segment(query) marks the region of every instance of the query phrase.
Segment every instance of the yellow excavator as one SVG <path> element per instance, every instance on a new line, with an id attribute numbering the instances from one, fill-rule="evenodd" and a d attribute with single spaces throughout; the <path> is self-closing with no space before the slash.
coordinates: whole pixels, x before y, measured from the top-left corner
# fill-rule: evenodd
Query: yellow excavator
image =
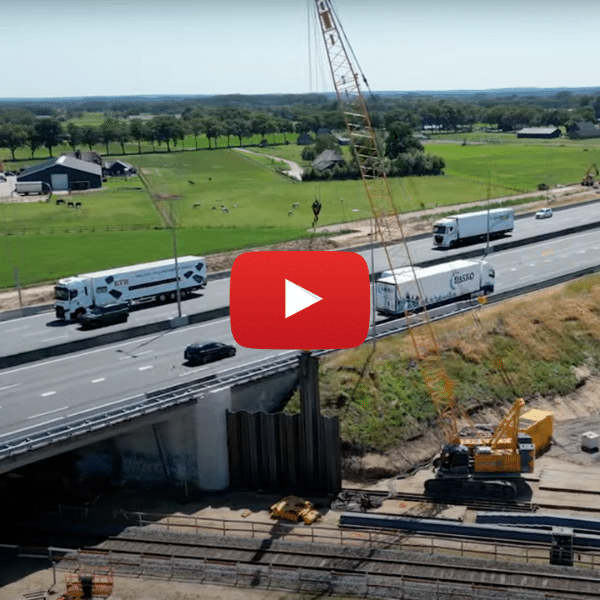
<path id="1" fill-rule="evenodd" d="M 592 172 L 593 170 L 597 178 L 600 174 L 596 165 L 597 164 L 591 164 L 586 171 L 585 175 L 582 179 L 581 184 L 582 186 L 586 186 L 593 187 L 595 182 Z"/>

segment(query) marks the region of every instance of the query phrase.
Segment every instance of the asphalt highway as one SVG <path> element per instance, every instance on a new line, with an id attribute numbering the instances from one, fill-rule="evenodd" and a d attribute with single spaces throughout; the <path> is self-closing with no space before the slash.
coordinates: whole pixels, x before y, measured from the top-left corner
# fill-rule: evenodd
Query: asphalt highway
<path id="1" fill-rule="evenodd" d="M 99 334 L 154 322 L 170 319 L 178 315 L 176 302 L 157 306 L 143 307 L 133 310 L 127 323 L 102 328 L 98 330 L 81 330 L 77 324 L 55 320 L 53 312 L 46 312 L 33 316 L 0 322 L 0 339 L 6 341 L 0 345 L 0 355 L 4 356 L 77 340 L 83 338 L 94 337 Z M 519 240 L 591 222 L 600 222 L 600 201 L 585 205 L 556 211 L 552 219 L 538 220 L 532 216 L 516 219 L 514 234 L 490 243 L 490 247 L 513 240 Z M 194 297 L 182 302 L 182 314 L 193 314 L 229 306 L 229 278 L 217 280 L 210 281 L 205 289 Z M 439 250 L 432 247 L 432 239 L 429 237 L 424 239 L 414 240 L 409 243 L 409 250 L 414 264 L 446 256 L 448 260 L 467 251 L 479 249 L 483 254 L 486 244 L 482 243 L 462 247 L 452 250 Z M 370 269 L 377 273 L 389 268 L 387 257 L 382 249 L 375 249 L 372 254 L 370 250 L 360 252 L 365 258 Z M 406 264 L 403 245 L 396 244 L 387 248 L 394 266 L 402 266 Z"/>
<path id="2" fill-rule="evenodd" d="M 285 354 L 290 351 L 257 350 L 238 347 L 238 354 L 234 357 L 204 366 L 194 367 L 184 364 L 183 353 L 185 346 L 192 342 L 210 340 L 233 343 L 229 320 L 224 318 L 74 354 L 67 355 L 0 371 L 0 443 L 6 435 L 60 422 L 71 417 L 85 416 L 122 403 L 151 390 L 193 380 L 212 372 L 218 372 L 263 358 Z M 496 272 L 496 292 L 502 292 L 596 265 L 600 256 L 600 236 L 598 231 L 590 231 L 518 248 L 491 255 L 489 259 Z M 546 224 L 538 223 L 540 228 Z"/>

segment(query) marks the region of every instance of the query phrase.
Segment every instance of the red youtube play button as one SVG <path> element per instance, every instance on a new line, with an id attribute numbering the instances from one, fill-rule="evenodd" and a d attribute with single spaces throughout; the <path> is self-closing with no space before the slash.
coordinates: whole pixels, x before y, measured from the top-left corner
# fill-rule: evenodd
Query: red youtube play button
<path id="1" fill-rule="evenodd" d="M 370 310 L 370 294 L 369 271 L 366 261 L 358 254 L 349 252 L 293 251 L 246 252 L 236 259 L 231 270 L 230 289 L 230 315 L 232 332 L 235 340 L 240 346 L 265 349 L 326 349 L 355 347 L 363 343 L 368 333 Z"/>

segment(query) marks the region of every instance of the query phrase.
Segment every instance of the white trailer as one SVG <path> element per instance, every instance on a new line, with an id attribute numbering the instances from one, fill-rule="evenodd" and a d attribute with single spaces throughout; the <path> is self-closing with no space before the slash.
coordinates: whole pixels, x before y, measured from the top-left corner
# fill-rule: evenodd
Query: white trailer
<path id="1" fill-rule="evenodd" d="M 55 309 L 57 319 L 76 320 L 90 308 L 104 306 L 118 302 L 126 302 L 132 304 L 157 299 L 162 302 L 176 299 L 178 279 L 181 296 L 185 297 L 195 290 L 204 288 L 206 284 L 206 265 L 204 257 L 192 256 L 185 256 L 177 259 L 178 267 L 178 277 L 175 271 L 175 258 L 84 274 L 59 280 L 55 288 Z"/>
<path id="2" fill-rule="evenodd" d="M 40 194 L 44 193 L 43 188 L 45 183 L 41 181 L 17 181 L 15 185 L 15 189 L 16 193 L 25 195 L 32 194 Z"/>
<path id="3" fill-rule="evenodd" d="M 451 248 L 463 243 L 473 242 L 486 239 L 489 231 L 490 240 L 499 237 L 513 231 L 514 225 L 514 210 L 501 208 L 446 217 L 433 223 L 433 234 L 434 246 L 442 248 Z"/>
<path id="4" fill-rule="evenodd" d="M 495 272 L 488 262 L 472 260 L 459 260 L 424 268 L 415 268 L 416 281 L 412 272 L 408 270 L 377 280 L 376 284 L 376 309 L 378 313 L 387 316 L 402 315 L 409 311 L 416 311 L 466 299 L 493 292 Z"/>

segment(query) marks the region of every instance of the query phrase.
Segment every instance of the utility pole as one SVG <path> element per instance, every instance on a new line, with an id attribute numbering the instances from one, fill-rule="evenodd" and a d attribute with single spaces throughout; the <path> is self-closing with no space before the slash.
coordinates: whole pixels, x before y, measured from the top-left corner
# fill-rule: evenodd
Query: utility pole
<path id="1" fill-rule="evenodd" d="M 174 260 L 176 287 L 176 295 L 178 314 L 177 318 L 171 319 L 171 327 L 176 327 L 189 324 L 188 316 L 182 315 L 181 302 L 181 294 L 179 273 L 178 264 L 178 256 L 176 234 L 176 222 L 173 211 L 172 202 L 169 206 L 169 214 L 173 245 Z"/>

